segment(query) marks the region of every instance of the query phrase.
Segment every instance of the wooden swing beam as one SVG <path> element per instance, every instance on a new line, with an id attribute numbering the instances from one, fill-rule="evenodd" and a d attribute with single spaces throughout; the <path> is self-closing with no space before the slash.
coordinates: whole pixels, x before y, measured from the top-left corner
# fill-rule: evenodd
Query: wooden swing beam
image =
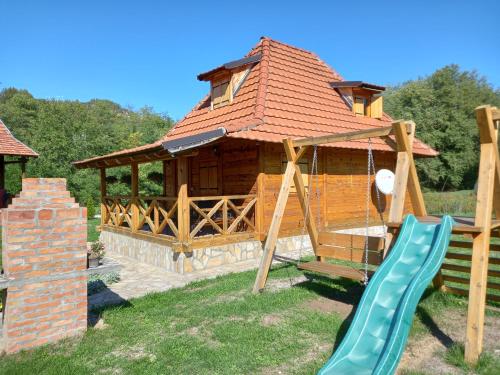
<path id="1" fill-rule="evenodd" d="M 417 175 L 412 152 L 412 146 L 414 138 L 415 123 L 407 121 L 395 121 L 392 126 L 373 129 L 294 140 L 287 138 L 283 142 L 287 158 L 287 165 L 273 216 L 264 246 L 264 250 L 254 286 L 252 291 L 256 293 L 263 290 L 265 286 L 276 246 L 278 235 L 293 179 L 314 252 L 319 260 L 321 255 L 318 251 L 318 232 L 311 209 L 306 202 L 306 190 L 303 182 L 302 175 L 298 162 L 311 145 L 332 144 L 338 142 L 351 141 L 372 138 L 386 138 L 392 135 L 395 139 L 398 154 L 397 159 L 395 188 L 393 194 L 389 216 L 389 221 L 398 221 L 402 220 L 407 187 L 409 192 L 412 204 L 416 215 L 421 216 L 427 216 L 424 201 Z M 384 254 L 388 251 L 392 240 L 392 235 L 386 242 Z M 439 288 L 442 284 L 442 280 L 437 278 L 436 283 Z"/>

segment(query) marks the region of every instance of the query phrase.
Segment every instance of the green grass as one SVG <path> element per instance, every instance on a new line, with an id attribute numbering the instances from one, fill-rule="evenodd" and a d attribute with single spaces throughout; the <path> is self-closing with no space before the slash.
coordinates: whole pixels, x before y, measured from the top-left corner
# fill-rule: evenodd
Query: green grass
<path id="1" fill-rule="evenodd" d="M 88 237 L 86 241 L 91 242 L 95 241 L 99 239 L 99 233 L 96 228 L 100 223 L 100 218 L 92 218 L 94 219 L 89 219 L 87 223 L 87 229 Z"/>
<path id="2" fill-rule="evenodd" d="M 257 296 L 250 294 L 256 271 L 250 271 L 193 283 L 185 287 L 132 300 L 127 304 L 98 311 L 107 326 L 103 329 L 90 328 L 83 337 L 1 358 L 0 374 L 108 374 L 252 374 L 263 373 L 312 374 L 317 372 L 348 328 L 349 319 L 345 320 L 335 312 L 321 312 L 304 306 L 310 301 L 322 296 L 350 303 L 359 301 L 363 288 L 352 281 L 320 278 L 274 292 L 267 291 Z M 443 315 L 451 309 L 465 309 L 463 299 L 429 290 L 420 304 L 411 333 L 411 339 L 416 340 L 432 328 L 434 317 Z M 292 267 L 281 267 L 271 272 L 270 278 L 284 280 L 302 274 Z M 494 363 L 492 368 L 500 372 L 500 365 Z M 406 372 L 413 375 L 419 372 Z"/>
<path id="3" fill-rule="evenodd" d="M 447 192 L 424 192 L 424 198 L 428 214 L 439 215 L 447 214 L 455 216 L 474 216 L 475 214 L 476 197 L 472 190 L 463 190 L 465 191 Z"/>
<path id="4" fill-rule="evenodd" d="M 484 353 L 480 358 L 477 364 L 473 366 L 466 363 L 464 359 L 464 346 L 461 344 L 454 344 L 445 352 L 444 358 L 447 363 L 460 369 L 464 372 L 468 374 L 472 372 L 479 375 L 498 375 L 500 372 L 500 359 L 498 356 L 494 356 L 489 353 Z"/>

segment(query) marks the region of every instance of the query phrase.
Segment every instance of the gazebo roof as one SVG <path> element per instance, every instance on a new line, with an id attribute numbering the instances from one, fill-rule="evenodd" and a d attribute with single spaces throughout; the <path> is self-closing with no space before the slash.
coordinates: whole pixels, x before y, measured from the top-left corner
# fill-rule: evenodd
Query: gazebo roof
<path id="1" fill-rule="evenodd" d="M 14 137 L 10 131 L 0 119 L 0 155 L 14 156 L 33 157 L 38 157 L 37 153 L 29 147 Z"/>

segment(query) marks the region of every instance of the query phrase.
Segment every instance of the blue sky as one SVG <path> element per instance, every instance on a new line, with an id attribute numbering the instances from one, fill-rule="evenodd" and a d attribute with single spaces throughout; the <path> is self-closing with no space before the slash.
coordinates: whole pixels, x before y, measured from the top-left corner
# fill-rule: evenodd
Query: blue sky
<path id="1" fill-rule="evenodd" d="M 447 0 L 421 1 L 258 1 L 154 1 L 150 0 L 134 1 L 123 0 L 49 1 L 0 0 L 0 88 L 13 87 L 28 89 L 35 97 L 46 98 L 88 100 L 92 98 L 105 98 L 136 109 L 148 105 L 177 119 L 182 118 L 207 91 L 209 84 L 197 81 L 196 75 L 228 61 L 240 58 L 264 35 L 315 52 L 347 79 L 367 81 L 384 85 L 397 83 L 427 75 L 446 64 L 455 63 L 466 69 L 475 69 L 496 88 L 500 87 L 500 31 L 497 18 L 500 13 L 500 2 Z"/>

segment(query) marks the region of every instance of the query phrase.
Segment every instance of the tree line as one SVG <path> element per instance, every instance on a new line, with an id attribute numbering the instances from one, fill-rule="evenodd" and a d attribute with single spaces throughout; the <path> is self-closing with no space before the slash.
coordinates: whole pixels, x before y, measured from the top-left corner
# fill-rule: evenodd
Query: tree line
<path id="1" fill-rule="evenodd" d="M 9 88 L 0 91 L 0 118 L 11 131 L 15 137 L 35 150 L 41 156 L 28 162 L 26 172 L 29 177 L 63 177 L 67 179 L 68 188 L 77 201 L 83 204 L 90 202 L 99 202 L 99 177 L 97 171 L 92 169 L 77 170 L 71 162 L 105 154 L 115 151 L 154 142 L 161 137 L 173 126 L 174 122 L 168 115 L 156 113 L 150 108 L 146 107 L 139 110 L 125 108 L 109 100 L 92 100 L 88 102 L 34 98 L 28 91 Z M 121 194 L 126 192 L 128 171 L 120 168 L 110 168 L 111 194 Z M 13 195 L 20 190 L 20 167 L 16 164 L 9 164 L 6 169 L 6 188 Z M 151 173 L 152 167 L 141 169 L 141 173 Z"/>
<path id="2" fill-rule="evenodd" d="M 123 107 L 111 101 L 95 99 L 88 102 L 34 98 L 28 91 L 11 88 L 0 91 L 0 117 L 16 137 L 39 153 L 40 157 L 28 163 L 27 172 L 30 177 L 64 177 L 73 196 L 81 203 L 99 202 L 99 180 L 96 170 L 76 170 L 71 162 L 153 142 L 162 136 L 175 124 L 168 115 L 157 113 L 148 107 L 137 110 Z M 500 91 L 494 88 L 475 71 L 462 71 L 457 65 L 449 65 L 426 77 L 415 79 L 387 89 L 384 99 L 384 110 L 395 119 L 401 118 L 415 121 L 417 125 L 417 136 L 440 152 L 439 157 L 417 160 L 422 186 L 432 190 L 456 190 L 473 188 L 477 178 L 479 148 L 478 133 L 473 109 L 482 104 L 500 105 Z M 142 190 L 149 194 L 158 194 L 161 184 L 161 168 L 158 164 L 140 166 Z M 127 194 L 130 175 L 128 168 L 111 168 L 109 172 L 109 194 Z M 9 164 L 6 177 L 7 187 L 13 194 L 20 190 L 19 167 Z"/>

